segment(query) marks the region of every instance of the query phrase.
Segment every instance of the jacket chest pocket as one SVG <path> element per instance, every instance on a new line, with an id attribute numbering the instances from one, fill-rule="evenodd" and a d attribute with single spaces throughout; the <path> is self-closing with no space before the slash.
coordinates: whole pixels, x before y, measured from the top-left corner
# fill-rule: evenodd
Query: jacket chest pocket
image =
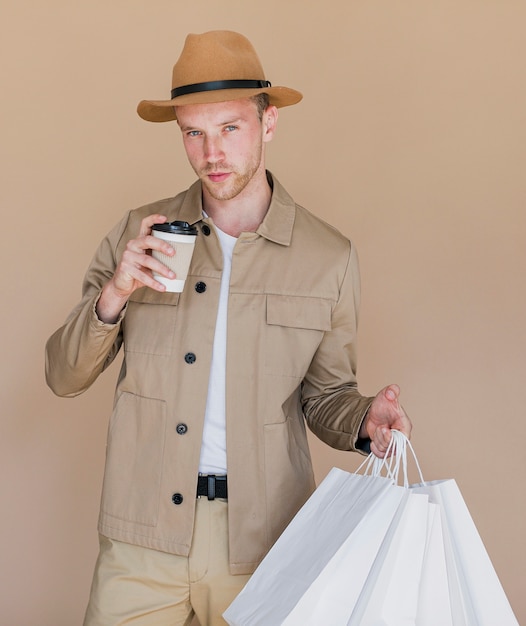
<path id="1" fill-rule="evenodd" d="M 287 376 L 302 379 L 305 375 L 315 353 L 323 337 L 324 333 L 331 330 L 331 302 L 326 299 L 307 296 L 268 295 L 266 301 L 266 340 L 265 365 L 267 372 L 272 375 Z"/>
<path id="2" fill-rule="evenodd" d="M 123 326 L 125 351 L 139 353 L 166 356 L 171 356 L 173 346 L 178 302 L 179 304 L 180 293 L 160 293 L 148 288 L 142 288 L 133 293 L 129 300 Z"/>

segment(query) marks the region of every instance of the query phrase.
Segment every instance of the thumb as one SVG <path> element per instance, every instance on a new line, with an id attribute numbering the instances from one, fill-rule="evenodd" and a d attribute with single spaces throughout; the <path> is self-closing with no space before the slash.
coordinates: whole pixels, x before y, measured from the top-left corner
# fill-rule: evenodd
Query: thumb
<path id="1" fill-rule="evenodd" d="M 386 388 L 385 395 L 388 400 L 393 401 L 397 401 L 400 393 L 400 388 L 396 385 L 391 385 Z"/>

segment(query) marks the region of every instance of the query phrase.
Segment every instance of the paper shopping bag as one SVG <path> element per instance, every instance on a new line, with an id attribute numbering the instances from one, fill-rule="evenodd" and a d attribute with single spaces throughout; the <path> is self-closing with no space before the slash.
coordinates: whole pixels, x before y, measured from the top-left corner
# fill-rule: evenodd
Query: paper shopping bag
<path id="1" fill-rule="evenodd" d="M 414 499 L 416 493 L 410 489 L 407 473 L 407 446 L 411 448 L 407 438 L 394 430 L 389 455 L 382 459 L 371 456 L 365 463 L 365 472 L 377 476 L 384 473 L 398 484 L 402 477 L 404 487 L 411 496 L 396 528 L 392 526 L 377 557 L 348 622 L 348 626 L 452 626 L 452 620 L 440 515 L 437 505 L 430 503 L 428 498 Z M 415 457 L 417 468 L 423 481 L 419 465 Z"/>
<path id="2" fill-rule="evenodd" d="M 378 475 L 381 468 L 387 468 L 386 474 L 397 482 L 402 474 L 404 486 L 414 493 L 429 495 L 430 502 L 436 505 L 440 514 L 440 524 L 429 537 L 420 587 L 417 626 L 427 626 L 440 610 L 442 619 L 435 624 L 450 623 L 457 626 L 519 626 L 456 482 L 452 480 L 424 481 L 414 450 L 406 437 L 397 431 L 393 431 L 392 448 L 395 454 L 386 460 L 375 459 L 372 463 L 371 475 Z M 416 485 L 409 485 L 407 475 L 407 447 L 411 452 L 422 481 Z M 433 589 L 439 589 L 444 596 L 444 569 L 449 595 L 449 607 L 438 602 Z"/>
<path id="3" fill-rule="evenodd" d="M 347 626 L 415 626 L 417 617 L 420 585 L 428 537 L 428 526 L 433 524 L 435 509 L 430 504 L 427 496 L 409 492 L 406 501 L 406 506 L 399 509 L 399 519 L 391 525 L 350 616 Z M 448 626 L 446 621 L 440 626 Z"/>
<path id="4" fill-rule="evenodd" d="M 450 597 L 450 590 L 448 581 L 446 560 L 440 507 L 436 504 L 428 503 L 428 509 L 430 516 L 428 522 L 426 546 L 418 596 L 418 603 L 416 621 L 416 626 L 454 626 Z"/>
<path id="5" fill-rule="evenodd" d="M 458 626 L 519 626 L 454 479 L 425 483 L 410 443 L 402 434 L 393 431 L 391 454 L 383 460 L 370 456 L 366 462 L 365 475 L 350 474 L 334 468 L 293 520 L 238 597 L 223 615 L 231 626 Z M 421 477 L 419 485 L 409 485 L 407 474 L 407 446 L 411 450 Z M 404 485 L 398 485 L 400 474 Z"/>
<path id="6" fill-rule="evenodd" d="M 346 626 L 350 611 L 359 594 L 377 554 L 402 501 L 408 498 L 408 490 L 394 485 L 390 478 L 352 474 L 333 468 L 311 497 L 294 518 L 264 559 L 245 587 L 223 615 L 229 626 L 317 626 L 325 624 Z M 356 583 L 349 586 L 348 571 L 354 572 Z"/>
<path id="7" fill-rule="evenodd" d="M 373 535 L 368 522 L 362 533 L 354 533 L 335 559 L 320 574 L 283 622 L 283 626 L 316 626 L 327 623 L 328 618 L 331 624 L 356 624 L 362 626 L 388 624 L 399 625 L 401 619 L 408 616 L 416 617 L 419 581 L 425 547 L 428 497 L 406 491 L 382 539 L 381 544 L 373 560 L 361 557 L 360 551 L 367 550 L 367 545 Z M 376 514 L 385 522 L 378 503 Z M 402 598 L 398 595 L 399 588 L 403 585 L 405 593 Z M 356 611 L 356 616 L 352 622 L 348 621 L 351 615 L 355 616 Z M 402 489 L 392 485 L 393 490 Z M 375 607 L 371 611 L 366 607 Z M 363 617 L 367 612 L 367 620 Z"/>
<path id="8" fill-rule="evenodd" d="M 427 626 L 425 615 L 430 616 L 439 608 L 430 588 L 438 586 L 442 589 L 444 564 L 449 594 L 449 606 L 453 626 L 517 626 L 518 624 L 486 550 L 455 480 L 424 481 L 414 450 L 406 437 L 393 430 L 392 444 L 396 462 L 377 459 L 373 461 L 372 475 L 379 475 L 379 468 L 387 467 L 386 474 L 398 482 L 399 473 L 403 475 L 404 486 L 413 492 L 428 495 L 430 502 L 436 504 L 440 513 L 442 544 L 440 554 L 429 546 L 425 557 L 419 599 L 419 624 Z M 411 451 L 421 478 L 421 483 L 409 486 L 407 475 L 407 447 Z M 442 619 L 449 618 L 446 612 Z"/>
<path id="9" fill-rule="evenodd" d="M 518 626 L 518 622 L 506 596 L 484 545 L 455 480 L 454 479 L 429 482 L 412 486 L 411 491 L 428 495 L 431 501 L 437 504 L 440 510 L 446 560 L 447 574 L 454 626 Z"/>

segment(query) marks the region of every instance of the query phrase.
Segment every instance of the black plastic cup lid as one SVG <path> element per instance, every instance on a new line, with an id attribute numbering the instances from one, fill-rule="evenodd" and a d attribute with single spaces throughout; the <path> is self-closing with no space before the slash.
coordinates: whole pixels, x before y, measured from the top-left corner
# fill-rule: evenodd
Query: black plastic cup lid
<path id="1" fill-rule="evenodd" d="M 151 229 L 154 230 L 173 234 L 192 235 L 197 235 L 197 228 L 184 221 L 179 221 L 174 221 L 161 224 L 154 224 Z"/>

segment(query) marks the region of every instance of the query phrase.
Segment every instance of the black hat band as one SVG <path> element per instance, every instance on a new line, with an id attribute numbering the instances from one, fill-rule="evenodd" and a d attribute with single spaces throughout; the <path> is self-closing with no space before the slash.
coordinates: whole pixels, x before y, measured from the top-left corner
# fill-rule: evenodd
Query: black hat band
<path id="1" fill-rule="evenodd" d="M 171 98 L 173 99 L 180 96 L 199 92 L 228 89 L 254 89 L 271 87 L 271 82 L 264 80 L 226 80 L 222 81 L 212 81 L 188 85 L 175 88 L 171 90 Z"/>

